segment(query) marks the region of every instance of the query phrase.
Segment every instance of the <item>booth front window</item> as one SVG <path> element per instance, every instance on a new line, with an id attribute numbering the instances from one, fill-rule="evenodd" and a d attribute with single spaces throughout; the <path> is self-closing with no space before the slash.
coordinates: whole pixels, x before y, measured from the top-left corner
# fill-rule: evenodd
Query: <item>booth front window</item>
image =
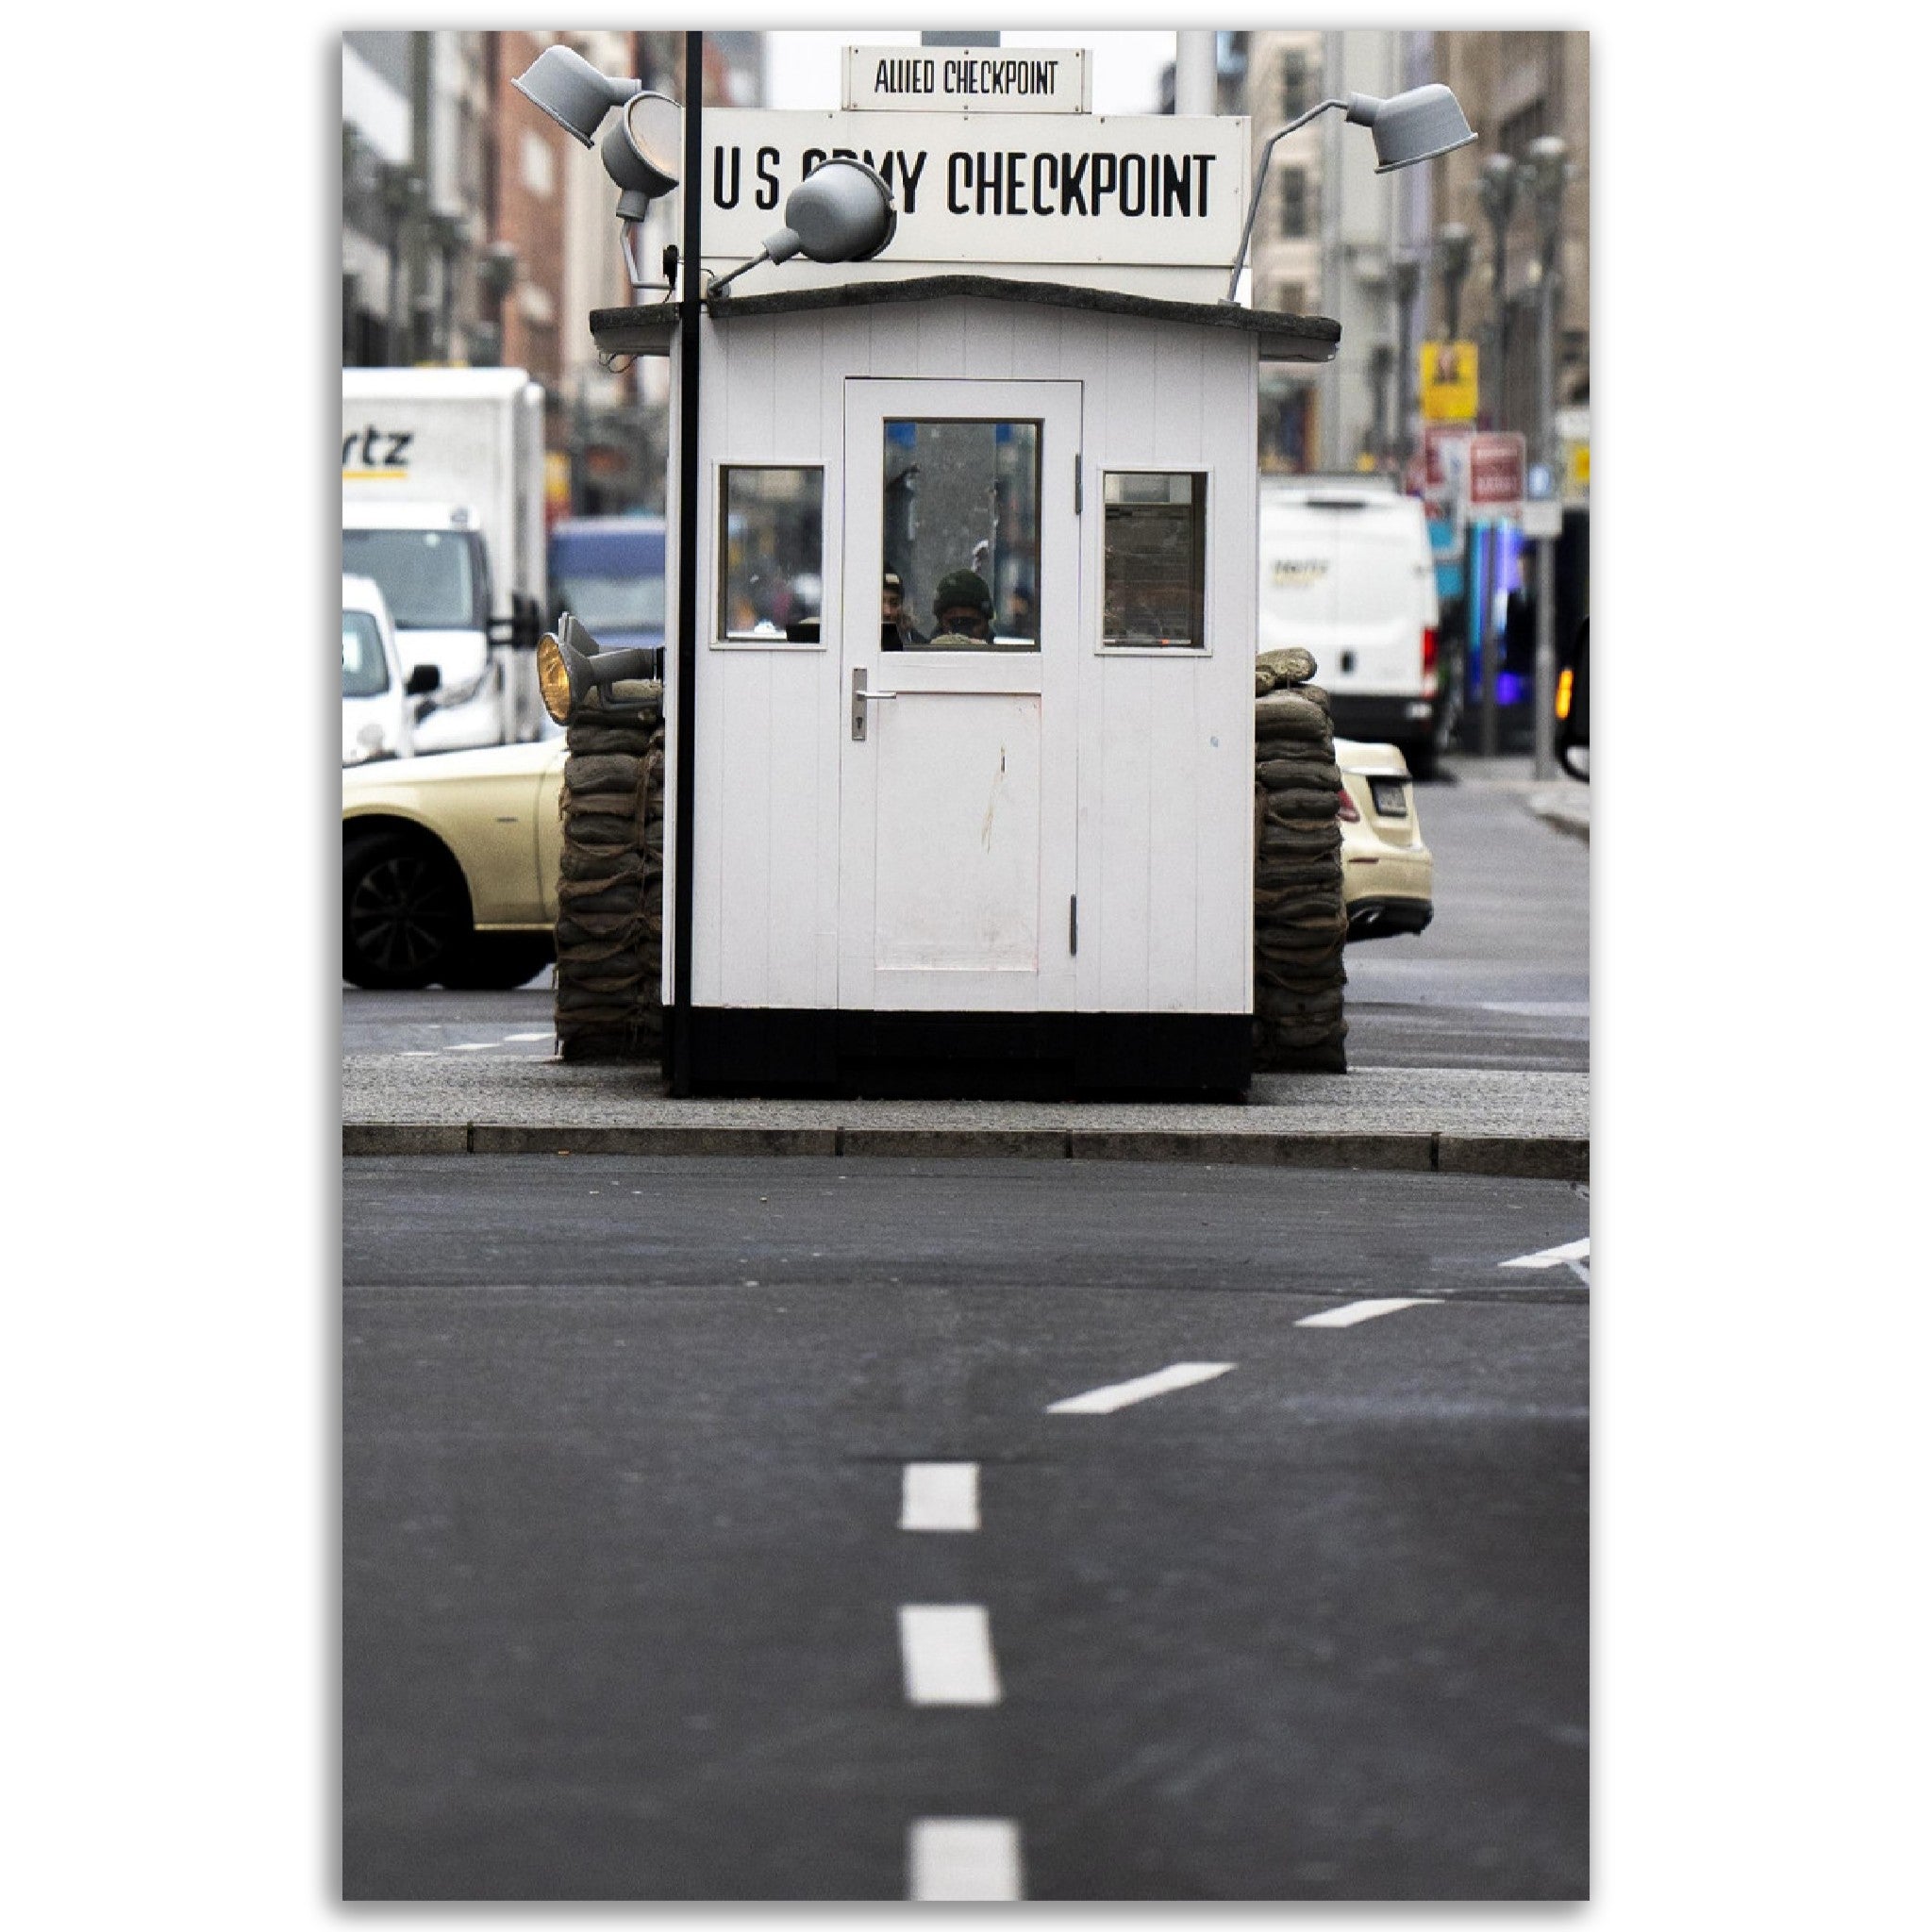
<path id="1" fill-rule="evenodd" d="M 1037 421 L 888 419 L 884 425 L 881 583 L 883 649 L 1039 651 L 1041 571 L 1040 515 L 1041 424 Z"/>
<path id="2" fill-rule="evenodd" d="M 817 467 L 726 466 L 721 470 L 720 528 L 724 538 L 724 566 L 720 573 L 719 640 L 724 641 L 771 642 L 819 642 L 823 587 L 823 470 Z"/>
<path id="3" fill-rule="evenodd" d="M 1103 643 L 1117 648 L 1205 648 L 1204 616 L 1206 476 L 1197 473 L 1111 472 L 1104 475 Z"/>

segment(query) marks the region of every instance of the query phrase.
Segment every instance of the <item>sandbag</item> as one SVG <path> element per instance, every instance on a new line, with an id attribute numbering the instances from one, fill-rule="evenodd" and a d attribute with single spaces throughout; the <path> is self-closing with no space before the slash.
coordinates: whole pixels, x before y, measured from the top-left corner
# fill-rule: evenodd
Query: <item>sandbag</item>
<path id="1" fill-rule="evenodd" d="M 1257 674 L 1268 677 L 1270 688 L 1305 685 L 1317 674 L 1317 661 L 1304 646 L 1291 646 L 1259 654 L 1257 659 Z"/>

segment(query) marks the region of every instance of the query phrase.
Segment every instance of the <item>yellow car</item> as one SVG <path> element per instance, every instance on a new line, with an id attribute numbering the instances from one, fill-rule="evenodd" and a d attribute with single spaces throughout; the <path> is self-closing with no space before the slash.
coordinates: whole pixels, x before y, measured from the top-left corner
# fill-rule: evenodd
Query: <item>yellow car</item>
<path id="1" fill-rule="evenodd" d="M 455 751 L 353 767 L 343 770 L 342 973 L 350 984 L 368 989 L 517 987 L 553 958 L 562 840 L 558 806 L 566 741 L 558 736 L 530 743 Z M 1421 837 L 1409 771 L 1398 747 L 1337 740 L 1344 888 L 1351 941 L 1425 929 L 1432 917 L 1432 857 Z"/>
<path id="2" fill-rule="evenodd" d="M 1433 859 L 1420 831 L 1410 774 L 1403 754 L 1396 745 L 1336 739 L 1334 754 L 1342 777 L 1340 809 L 1342 834 L 1343 889 L 1350 941 L 1424 930 L 1433 918 Z"/>
<path id="3" fill-rule="evenodd" d="M 346 768 L 342 775 L 343 826 L 342 973 L 350 984 L 368 989 L 419 988 L 436 981 L 452 988 L 506 988 L 523 985 L 553 958 L 561 846 L 558 799 L 567 743 L 559 735 L 527 743 L 445 752 Z"/>

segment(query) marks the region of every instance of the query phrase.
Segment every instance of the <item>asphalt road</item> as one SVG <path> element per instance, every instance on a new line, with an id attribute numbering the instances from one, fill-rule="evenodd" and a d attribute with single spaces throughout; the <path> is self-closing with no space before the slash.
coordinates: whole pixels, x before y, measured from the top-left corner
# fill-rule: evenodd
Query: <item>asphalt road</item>
<path id="1" fill-rule="evenodd" d="M 1345 951 L 1349 1063 L 1365 1068 L 1430 1067 L 1587 1073 L 1589 1066 L 1590 871 L 1588 843 L 1531 814 L 1514 790 L 1482 782 L 1480 760 L 1445 760 L 1446 780 L 1417 787 L 1417 814 L 1434 859 L 1435 919 L 1424 934 L 1354 942 Z"/>
<path id="2" fill-rule="evenodd" d="M 1587 1429 L 1586 1200 L 1562 1183 L 1111 1163 L 488 1159 L 344 1163 L 344 1894 L 350 1898 L 729 1899 L 1574 1899 L 1587 1890 Z"/>

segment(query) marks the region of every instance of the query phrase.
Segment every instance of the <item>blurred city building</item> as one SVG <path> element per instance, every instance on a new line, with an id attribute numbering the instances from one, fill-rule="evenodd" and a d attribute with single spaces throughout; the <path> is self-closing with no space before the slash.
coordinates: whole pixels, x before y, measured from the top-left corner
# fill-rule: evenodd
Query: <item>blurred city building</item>
<path id="1" fill-rule="evenodd" d="M 1589 396 L 1589 42 L 1585 32 L 1414 31 L 1366 28 L 1226 31 L 1216 34 L 1216 110 L 1250 115 L 1257 142 L 1321 100 L 1356 92 L 1384 96 L 1430 79 L 1454 89 L 1480 140 L 1429 166 L 1381 177 L 1348 155 L 1343 117 L 1328 112 L 1278 145 L 1249 250 L 1256 305 L 1339 319 L 1344 334 L 1337 361 L 1303 375 L 1278 364 L 1264 372 L 1258 459 L 1264 471 L 1399 469 L 1419 441 L 1418 354 L 1448 321 L 1437 233 L 1447 223 L 1469 231 L 1470 264 L 1458 286 L 1458 336 L 1480 344 L 1482 422 L 1535 433 L 1541 253 L 1534 193 L 1519 187 L 1503 230 L 1502 323 L 1494 294 L 1495 230 L 1482 196 L 1483 167 L 1498 155 L 1523 164 L 1539 138 L 1556 134 L 1568 145 L 1569 183 L 1560 199 L 1555 406 L 1574 425 Z M 584 320 L 591 308 L 654 298 L 631 290 L 602 162 L 533 108 L 509 84 L 547 44 L 561 39 L 597 65 L 684 99 L 683 31 L 346 31 L 342 37 L 342 354 L 344 364 L 505 362 L 528 367 L 550 396 L 549 445 L 558 458 L 557 508 L 586 513 L 662 506 L 666 362 L 650 358 L 617 372 L 600 367 Z M 751 108 L 765 102 L 766 36 L 751 29 L 705 33 L 706 104 Z M 636 251 L 642 272 L 657 279 L 665 245 L 675 242 L 675 197 L 658 205 Z M 1171 72 L 1160 103 L 1173 109 Z"/>
<path id="2" fill-rule="evenodd" d="M 1505 297 L 1511 326 L 1498 334 L 1491 291 L 1495 245 L 1479 190 L 1484 163 L 1498 153 L 1521 164 L 1539 137 L 1557 134 L 1568 143 L 1571 178 L 1561 203 L 1557 407 L 1587 403 L 1589 355 L 1589 42 L 1586 32 L 1332 30 L 1283 29 L 1224 35 L 1223 77 L 1239 76 L 1235 98 L 1222 108 L 1251 116 L 1256 144 L 1324 99 L 1357 92 L 1385 96 L 1431 80 L 1452 87 L 1480 139 L 1430 166 L 1384 176 L 1348 162 L 1342 116 L 1329 112 L 1277 146 L 1250 246 L 1256 305 L 1334 317 L 1343 325 L 1336 362 L 1306 375 L 1279 368 L 1265 372 L 1259 458 L 1264 471 L 1395 468 L 1415 449 L 1419 427 L 1416 362 L 1422 341 L 1441 338 L 1448 317 L 1436 236 L 1445 223 L 1470 230 L 1471 260 L 1458 289 L 1457 337 L 1482 344 L 1484 424 L 1530 429 L 1535 422 L 1539 252 L 1532 195 L 1515 193 L 1504 239 Z"/>
<path id="3" fill-rule="evenodd" d="M 561 41 L 607 72 L 638 75 L 646 86 L 684 99 L 682 31 L 497 32 L 441 30 L 345 31 L 342 37 L 341 349 L 343 365 L 498 364 L 525 367 L 546 391 L 553 516 L 663 508 L 667 366 L 658 358 L 610 371 L 601 366 L 586 322 L 591 308 L 653 298 L 632 291 L 602 160 L 534 108 L 510 84 L 549 43 Z M 705 35 L 706 104 L 757 107 L 763 101 L 763 35 L 746 30 Z M 658 277 L 664 245 L 675 240 L 668 200 L 647 225 L 637 257 L 646 275 Z"/>

